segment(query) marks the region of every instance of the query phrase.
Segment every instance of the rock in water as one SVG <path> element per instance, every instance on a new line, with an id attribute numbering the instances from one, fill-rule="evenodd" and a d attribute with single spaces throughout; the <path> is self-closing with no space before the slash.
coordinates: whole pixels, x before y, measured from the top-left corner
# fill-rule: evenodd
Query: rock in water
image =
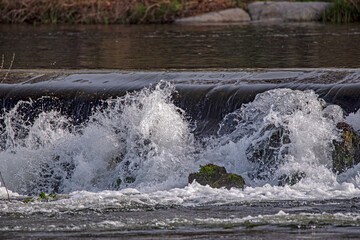
<path id="1" fill-rule="evenodd" d="M 246 150 L 246 154 L 248 161 L 255 164 L 257 171 L 252 173 L 252 177 L 260 179 L 271 179 L 274 174 L 278 168 L 281 163 L 282 165 L 284 156 L 288 153 L 288 147 L 291 142 L 289 137 L 290 133 L 285 127 L 281 126 L 277 127 L 271 124 L 263 128 L 258 135 L 258 139 L 253 142 Z"/>
<path id="2" fill-rule="evenodd" d="M 238 188 L 244 188 L 245 182 L 243 178 L 240 175 L 228 173 L 222 175 L 219 180 L 218 180 L 212 184 L 212 187 L 217 188 L 225 187 L 225 188 L 229 190 L 230 189 L 233 187 Z"/>
<path id="3" fill-rule="evenodd" d="M 239 188 L 243 188 L 245 184 L 245 182 L 243 178 L 239 175 L 228 173 L 224 167 L 222 167 L 212 164 L 208 164 L 204 166 L 200 166 L 200 168 L 199 172 L 195 173 L 191 173 L 188 178 L 188 182 L 191 183 L 195 180 L 200 184 L 206 186 L 204 185 L 209 185 L 210 187 L 217 188 L 226 187 L 224 188 L 230 189 L 233 187 Z"/>
<path id="4" fill-rule="evenodd" d="M 204 185 L 210 185 L 220 179 L 222 175 L 226 174 L 227 172 L 225 168 L 212 164 L 208 164 L 204 166 L 200 166 L 200 169 L 198 173 L 192 173 L 190 174 L 188 179 L 189 183 L 192 183 L 195 179 L 199 184 Z"/>
<path id="5" fill-rule="evenodd" d="M 297 172 L 291 175 L 292 176 L 285 175 L 281 176 L 278 180 L 278 185 L 281 186 L 289 185 L 292 186 L 296 184 L 302 180 L 302 179 L 306 177 L 306 173 L 305 172 L 301 172 L 297 171 Z"/>
<path id="6" fill-rule="evenodd" d="M 342 131 L 340 141 L 333 141 L 334 149 L 332 154 L 333 164 L 333 171 L 336 173 L 341 173 L 359 163 L 360 161 L 360 137 L 346 122 L 340 122 L 337 124 L 337 128 Z"/>

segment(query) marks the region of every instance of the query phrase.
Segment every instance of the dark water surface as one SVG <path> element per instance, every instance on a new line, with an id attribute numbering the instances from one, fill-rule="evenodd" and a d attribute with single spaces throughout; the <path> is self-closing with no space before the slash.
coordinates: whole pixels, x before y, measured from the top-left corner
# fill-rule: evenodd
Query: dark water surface
<path id="1" fill-rule="evenodd" d="M 0 53 L 5 54 L 6 63 L 10 62 L 13 53 L 17 54 L 13 68 L 65 68 L 148 69 L 239 68 L 291 68 L 346 67 L 355 68 L 360 66 L 360 25 L 328 25 L 317 23 L 289 23 L 287 24 L 276 24 L 220 25 L 210 26 L 202 25 L 194 26 L 172 25 L 124 26 L 54 26 L 0 25 Z"/>
<path id="2" fill-rule="evenodd" d="M 68 213 L 37 213 L 27 216 L 23 214 L 2 216 L 3 224 L 9 227 L 12 231 L 0 231 L 0 239 L 26 238 L 38 239 L 156 239 L 160 238 L 167 239 L 287 239 L 291 238 L 302 239 L 357 239 L 360 229 L 359 220 L 354 220 L 349 217 L 334 217 L 350 212 L 359 213 L 359 198 L 349 200 L 303 201 L 283 201 L 243 202 L 220 206 L 180 207 L 168 207 L 160 206 L 143 210 L 125 211 L 115 208 L 109 208 L 97 213 L 87 209 L 81 211 Z M 251 217 L 255 212 L 259 216 Z"/>

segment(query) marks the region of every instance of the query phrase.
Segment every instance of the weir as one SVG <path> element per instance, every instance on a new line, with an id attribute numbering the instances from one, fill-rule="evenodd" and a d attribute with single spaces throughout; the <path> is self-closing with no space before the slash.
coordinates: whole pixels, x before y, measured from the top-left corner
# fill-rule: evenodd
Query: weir
<path id="1" fill-rule="evenodd" d="M 122 96 L 129 92 L 139 90 L 145 87 L 149 87 L 161 81 L 166 81 L 172 83 L 178 91 L 173 94 L 174 103 L 186 112 L 188 118 L 198 123 L 195 133 L 212 134 L 217 130 L 219 122 L 227 114 L 241 107 L 242 104 L 253 101 L 256 95 L 271 89 L 280 88 L 287 88 L 295 90 L 312 90 L 328 103 L 338 105 L 343 109 L 345 114 L 357 111 L 360 107 L 360 84 L 356 82 L 360 77 L 360 72 L 356 69 L 270 69 L 264 70 L 260 69 L 229 71 L 206 71 L 202 70 L 196 71 L 145 71 L 91 70 L 48 70 L 15 70 L 11 72 L 5 84 L 0 84 L 0 102 L 3 110 L 12 108 L 18 101 L 33 99 L 33 110 L 28 110 L 29 114 L 36 113 L 36 107 L 45 110 L 54 109 L 73 119 L 74 123 L 80 123 L 88 119 L 94 107 L 101 105 L 103 100 Z"/>
<path id="2" fill-rule="evenodd" d="M 40 191 L 67 193 L 78 190 L 117 190 L 129 187 L 144 189 L 166 189 L 186 186 L 188 174 L 198 168 L 199 164 L 214 163 L 230 169 L 237 174 L 242 174 L 250 185 L 278 184 L 280 177 L 305 172 L 309 180 L 318 173 L 307 170 L 314 164 L 324 167 L 325 174 L 332 176 L 332 142 L 338 138 L 337 122 L 345 121 L 347 115 L 356 114 L 360 106 L 360 84 L 355 82 L 360 75 L 357 70 L 324 69 L 320 70 L 304 69 L 272 70 L 250 69 L 233 71 L 134 71 L 34 70 L 14 70 L 0 87 L 0 99 L 2 108 L 0 138 L 5 178 L 10 179 L 9 188 L 20 193 L 33 194 Z M 351 120 L 358 131 L 358 120 Z M 29 168 L 21 167 L 25 162 Z"/>

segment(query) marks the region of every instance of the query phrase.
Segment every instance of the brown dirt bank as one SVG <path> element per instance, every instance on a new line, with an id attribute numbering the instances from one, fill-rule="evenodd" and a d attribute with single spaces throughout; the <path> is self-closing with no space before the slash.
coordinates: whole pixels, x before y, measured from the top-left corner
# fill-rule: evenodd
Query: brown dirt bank
<path id="1" fill-rule="evenodd" d="M 213 11 L 217 11 L 243 5 L 250 0 L 0 0 L 0 23 L 28 23 L 32 24 L 43 23 L 51 23 L 55 24 L 59 23 L 74 24 L 109 24 L 144 23 L 166 23 L 171 22 L 176 18 L 190 16 Z"/>

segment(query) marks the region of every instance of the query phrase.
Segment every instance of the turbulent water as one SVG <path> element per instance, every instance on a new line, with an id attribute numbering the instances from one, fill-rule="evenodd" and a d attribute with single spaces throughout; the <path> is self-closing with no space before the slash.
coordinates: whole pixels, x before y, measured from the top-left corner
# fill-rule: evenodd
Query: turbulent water
<path id="1" fill-rule="evenodd" d="M 109 236 L 120 235 L 124 237 L 133 232 L 149 237 L 154 229 L 170 237 L 177 238 L 188 232 L 203 231 L 205 236 L 215 230 L 214 235 L 231 233 L 237 236 L 260 226 L 267 226 L 278 231 L 276 237 L 281 237 L 283 229 L 325 229 L 336 226 L 339 232 L 345 226 L 347 235 L 356 234 L 360 225 L 360 212 L 358 208 L 360 193 L 360 164 L 340 174 L 334 173 L 332 160 L 333 142 L 340 139 L 340 130 L 336 128 L 338 122 L 348 122 L 356 131 L 360 131 L 360 109 L 350 110 L 352 104 L 345 104 L 339 87 L 335 98 L 330 92 L 342 83 L 330 85 L 330 90 L 321 97 L 316 89 L 304 85 L 288 88 L 274 84 L 269 89 L 256 91 L 252 100 L 231 104 L 232 100 L 236 95 L 230 88 L 230 97 L 224 97 L 229 86 L 235 88 L 245 100 L 247 92 L 241 92 L 243 84 L 233 84 L 231 78 L 226 85 L 215 83 L 215 87 L 201 97 L 203 86 L 208 87 L 209 82 L 185 83 L 181 80 L 173 81 L 157 81 L 120 96 L 99 99 L 87 107 L 87 113 L 81 118 L 63 104 L 57 103 L 65 100 L 52 95 L 13 101 L 12 97 L 3 100 L 3 107 L 0 122 L 0 169 L 11 197 L 12 202 L 6 202 L 7 194 L 4 185 L 0 188 L 1 203 L 0 237 L 21 236 L 26 233 L 36 236 L 42 232 L 54 233 L 58 232 L 67 233 L 71 237 L 83 237 L 98 231 L 108 231 Z M 208 163 L 214 163 L 244 177 L 246 184 L 244 189 L 215 189 L 195 183 L 188 184 L 188 175 Z M 301 171 L 307 175 L 293 186 L 278 183 L 281 176 L 288 176 Z M 215 91 L 216 101 L 227 106 L 216 112 L 206 106 Z M 56 201 L 39 201 L 37 196 L 41 192 L 58 194 Z M 184 92 L 192 83 L 199 91 L 189 97 Z M 44 83 L 51 86 L 53 79 Z M 250 76 L 242 71 L 239 75 Z M 197 102 L 187 107 L 192 100 Z M 29 198 L 34 202 L 22 201 Z"/>

